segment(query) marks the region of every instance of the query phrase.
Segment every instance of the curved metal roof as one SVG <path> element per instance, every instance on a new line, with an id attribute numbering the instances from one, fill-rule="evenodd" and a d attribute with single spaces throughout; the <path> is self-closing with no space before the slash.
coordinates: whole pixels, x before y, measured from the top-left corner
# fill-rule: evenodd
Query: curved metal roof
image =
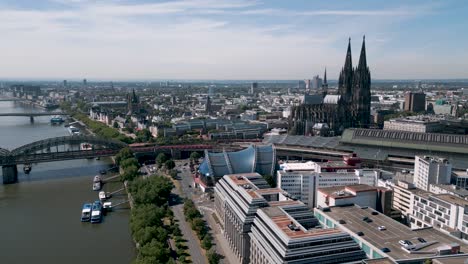
<path id="1" fill-rule="evenodd" d="M 204 161 L 199 165 L 199 172 L 207 176 L 211 176 L 218 178 L 228 174 L 257 172 L 257 173 L 265 175 L 273 175 L 276 164 L 276 157 L 274 149 L 272 145 L 262 146 L 254 146 L 252 145 L 247 148 L 239 151 L 233 152 L 211 153 L 205 151 L 205 156 Z"/>

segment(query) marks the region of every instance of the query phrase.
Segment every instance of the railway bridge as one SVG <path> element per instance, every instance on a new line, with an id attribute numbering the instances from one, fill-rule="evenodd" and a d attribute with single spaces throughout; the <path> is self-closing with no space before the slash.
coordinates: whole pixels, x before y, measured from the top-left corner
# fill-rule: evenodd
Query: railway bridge
<path id="1" fill-rule="evenodd" d="M 213 145 L 202 144 L 192 145 L 170 145 L 166 146 L 152 145 L 134 144 L 128 145 L 120 141 L 91 136 L 77 135 L 79 136 L 69 136 L 50 138 L 30 143 L 12 150 L 0 148 L 0 166 L 2 166 L 3 184 L 16 183 L 18 178 L 17 165 L 68 160 L 79 159 L 114 156 L 123 148 L 130 147 L 136 155 L 143 155 L 162 151 L 167 152 L 176 157 L 183 151 L 201 151 L 213 148 Z M 82 148 L 82 144 L 88 144 L 93 147 L 87 148 Z"/>

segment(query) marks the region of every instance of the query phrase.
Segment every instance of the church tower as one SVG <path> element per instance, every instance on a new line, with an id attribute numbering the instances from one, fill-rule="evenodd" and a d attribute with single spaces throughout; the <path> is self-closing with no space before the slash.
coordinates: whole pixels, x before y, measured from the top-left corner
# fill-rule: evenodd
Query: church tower
<path id="1" fill-rule="evenodd" d="M 353 107 L 352 111 L 353 115 L 354 126 L 359 127 L 368 128 L 371 122 L 370 117 L 371 95 L 370 87 L 371 85 L 371 78 L 369 69 L 367 65 L 366 53 L 365 44 L 365 37 L 364 35 L 358 66 L 355 70 L 354 76 Z"/>
<path id="2" fill-rule="evenodd" d="M 351 102 L 353 98 L 352 93 L 353 81 L 354 73 L 352 63 L 351 47 L 350 38 L 349 39 L 349 40 L 345 62 L 344 66 L 341 71 L 339 77 L 338 88 L 338 92 L 341 97 L 340 100 L 343 104 L 349 105 Z"/>

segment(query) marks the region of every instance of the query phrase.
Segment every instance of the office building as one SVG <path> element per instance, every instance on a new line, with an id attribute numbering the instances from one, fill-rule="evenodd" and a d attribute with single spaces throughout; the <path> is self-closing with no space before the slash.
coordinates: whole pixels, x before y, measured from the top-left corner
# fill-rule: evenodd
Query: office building
<path id="1" fill-rule="evenodd" d="M 313 77 L 312 82 L 312 89 L 316 90 L 316 91 L 320 88 L 322 87 L 322 79 L 317 75 Z"/>
<path id="2" fill-rule="evenodd" d="M 277 171 L 277 183 L 278 187 L 284 190 L 294 197 L 302 201 L 311 208 L 317 206 L 317 189 L 327 187 L 352 185 L 353 184 L 364 184 L 376 186 L 380 175 L 380 171 L 368 169 L 358 169 L 357 164 L 341 162 L 317 162 L 295 163 L 285 163 L 280 165 L 280 170 Z"/>
<path id="3" fill-rule="evenodd" d="M 256 91 L 258 87 L 258 83 L 257 82 L 253 82 L 252 84 L 251 82 L 251 88 L 250 86 L 249 94 L 253 94 L 251 95 L 255 94 L 255 90 Z"/>
<path id="4" fill-rule="evenodd" d="M 363 207 L 368 206 L 379 212 L 390 216 L 392 203 L 392 191 L 393 190 L 381 187 L 376 187 L 364 184 L 357 184 L 353 185 L 319 188 L 317 191 L 317 207 L 327 207 L 351 205 L 355 204 Z"/>
<path id="5" fill-rule="evenodd" d="M 449 184 L 451 179 L 452 166 L 447 159 L 437 157 L 425 156 L 415 156 L 414 182 L 415 186 L 420 189 L 427 191 L 429 191 L 430 184 Z"/>
<path id="6" fill-rule="evenodd" d="M 333 227 L 323 228 L 310 210 L 301 202 L 294 199 L 286 192 L 278 188 L 270 188 L 262 176 L 256 173 L 247 174 L 240 174 L 226 175 L 219 180 L 215 187 L 214 193 L 215 201 L 215 210 L 222 223 L 224 234 L 232 250 L 238 259 L 238 263 L 250 263 L 254 264 L 273 263 L 303 264 L 308 263 L 338 263 L 358 261 L 366 256 L 349 235 Z"/>
<path id="7" fill-rule="evenodd" d="M 414 230 L 369 207 L 353 206 L 345 206 L 329 207 L 321 209 L 314 209 L 315 215 L 320 222 L 327 227 L 337 227 L 351 235 L 367 255 L 368 258 L 374 259 L 387 258 L 395 263 L 416 264 L 423 264 L 428 259 L 436 259 L 451 256 L 468 256 L 468 246 L 457 239 L 447 234 L 431 228 L 420 229 Z M 406 247 L 399 243 L 400 240 L 404 241 L 408 241 L 412 244 Z"/>
<path id="8" fill-rule="evenodd" d="M 440 132 L 444 130 L 444 126 L 439 119 L 429 117 L 425 116 L 415 116 L 413 117 L 399 118 L 395 119 L 391 119 L 387 121 L 384 121 L 384 125 L 383 130 L 392 130 L 413 132 L 430 133 Z"/>
<path id="9" fill-rule="evenodd" d="M 405 94 L 405 101 L 404 110 L 406 111 L 418 113 L 419 112 L 423 112 L 427 109 L 425 107 L 426 105 L 426 96 L 424 93 L 420 92 L 416 92 L 416 93 L 413 92 L 409 92 Z"/>

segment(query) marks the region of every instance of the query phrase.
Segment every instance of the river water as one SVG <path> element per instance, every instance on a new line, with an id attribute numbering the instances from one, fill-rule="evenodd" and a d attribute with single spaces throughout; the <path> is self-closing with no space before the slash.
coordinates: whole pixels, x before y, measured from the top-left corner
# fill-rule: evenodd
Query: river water
<path id="1" fill-rule="evenodd" d="M 19 183 L 10 185 L 0 185 L 0 263 L 10 264 L 17 263 L 90 263 L 110 263 L 114 264 L 123 263 L 129 263 L 135 258 L 135 251 L 129 228 L 129 208 L 125 206 L 108 213 L 101 224 L 80 223 L 81 206 L 85 202 L 91 202 L 98 199 L 97 193 L 92 191 L 92 179 L 101 169 L 108 168 L 111 164 L 110 159 L 104 159 L 98 160 L 79 160 L 33 164 L 31 174 L 25 175 L 22 170 L 22 166 L 18 166 L 19 177 Z M 35 117 L 34 124 L 30 122 L 29 117 L 0 117 L 0 147 L 11 150 L 22 145 L 46 138 L 68 135 L 68 131 L 63 126 L 52 126 L 49 121 L 50 117 Z M 0 113 L 44 111 L 16 102 L 0 102 Z M 114 182 L 104 185 L 106 191 L 113 191 L 122 187 L 120 183 Z M 125 193 L 113 197 L 113 203 L 125 200 Z"/>

